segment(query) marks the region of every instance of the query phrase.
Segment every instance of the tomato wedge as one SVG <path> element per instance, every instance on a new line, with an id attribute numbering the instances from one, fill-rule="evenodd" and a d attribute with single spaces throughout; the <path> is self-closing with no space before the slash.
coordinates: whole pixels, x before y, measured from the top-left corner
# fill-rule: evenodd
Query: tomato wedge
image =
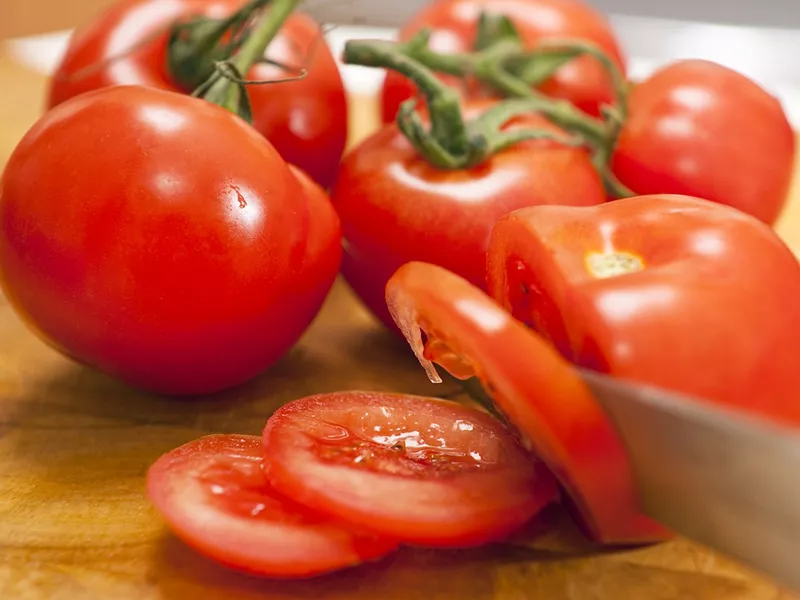
<path id="1" fill-rule="evenodd" d="M 490 245 L 488 277 L 490 294 L 507 310 L 550 340 L 570 362 L 623 378 L 670 389 L 786 423 L 800 423 L 800 371 L 797 367 L 800 354 L 800 262 L 773 229 L 754 217 L 719 203 L 686 196 L 654 195 L 621 199 L 596 207 L 577 209 L 552 206 L 518 210 L 501 219 L 494 229 Z"/>
<path id="2" fill-rule="evenodd" d="M 613 427 L 573 367 L 545 341 L 515 319 L 488 296 L 464 279 L 440 267 L 425 263 L 413 262 L 400 267 L 387 284 L 387 303 L 394 318 L 432 381 L 441 381 L 432 360 L 463 380 L 476 374 L 498 407 L 520 432 L 525 444 L 545 462 L 570 494 L 587 533 L 604 544 L 624 544 L 656 541 L 671 536 L 662 527 L 641 514 L 625 449 Z"/>
<path id="3" fill-rule="evenodd" d="M 386 555 L 397 547 L 397 543 L 368 533 L 355 533 L 326 516 L 314 512 L 280 495 L 270 487 L 263 473 L 263 446 L 261 437 L 240 435 L 211 435 L 190 442 L 160 457 L 150 468 L 147 475 L 147 491 L 149 498 L 178 537 L 201 553 L 232 568 L 253 574 L 282 578 L 308 577 L 354 565 Z"/>
<path id="4" fill-rule="evenodd" d="M 270 418 L 263 434 L 268 478 L 276 489 L 312 508 L 409 544 L 442 547 L 466 547 L 501 539 L 513 532 L 559 495 L 554 477 L 524 450 L 500 421 L 481 411 L 451 401 L 379 392 L 352 391 L 307 397 L 285 405 Z"/>

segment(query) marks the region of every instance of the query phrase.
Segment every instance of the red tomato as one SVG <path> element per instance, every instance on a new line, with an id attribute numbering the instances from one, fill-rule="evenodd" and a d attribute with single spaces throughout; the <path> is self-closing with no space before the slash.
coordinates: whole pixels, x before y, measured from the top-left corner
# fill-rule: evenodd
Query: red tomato
<path id="1" fill-rule="evenodd" d="M 309 308 L 332 277 L 328 257 L 311 262 L 321 243 L 330 243 L 326 225 L 309 224 L 309 201 L 299 181 L 271 145 L 238 117 L 215 105 L 190 97 L 146 87 L 124 86 L 86 93 L 52 109 L 26 134 L 9 159 L 0 186 L 0 275 L 5 293 L 20 314 L 44 339 L 70 356 L 145 389 L 168 394 L 210 393 L 242 382 L 269 367 L 291 347 L 314 316 Z"/>
<path id="2" fill-rule="evenodd" d="M 341 219 L 346 244 L 342 262 L 342 274 L 367 306 L 391 329 L 395 326 L 385 306 L 384 286 L 396 269 L 406 262 L 417 260 L 441 265 L 465 277 L 477 286 L 485 287 L 486 250 L 493 225 L 504 214 L 524 206 L 555 203 L 582 205 L 602 204 L 605 200 L 603 185 L 585 150 L 542 140 L 520 143 L 496 155 L 480 166 L 467 170 L 443 171 L 432 166 L 422 159 L 395 125 L 391 124 L 381 129 L 345 156 L 331 199 Z M 511 121 L 505 129 L 526 127 L 564 133 L 539 115 L 531 114 Z M 491 103 L 482 102 L 471 104 L 465 114 L 474 116 Z"/>
<path id="3" fill-rule="evenodd" d="M 262 440 L 259 436 L 211 435 L 190 442 L 160 457 L 149 469 L 147 475 L 147 494 L 153 504 L 179 538 L 199 552 L 227 566 L 253 574 L 281 578 L 307 577 L 344 568 L 384 556 L 396 548 L 396 543 L 365 532 L 355 533 L 329 517 L 316 513 L 277 493 L 268 483 L 263 472 Z"/>
<path id="4" fill-rule="evenodd" d="M 800 369 L 796 368 L 800 349 L 800 263 L 769 226 L 748 215 L 722 205 L 694 198 L 664 195 L 623 199 L 592 208 L 538 207 L 515 212 L 498 223 L 493 234 L 489 259 L 490 292 L 513 314 L 553 341 L 558 350 L 574 363 L 625 378 L 663 387 L 792 422 L 800 422 Z"/>
<path id="5" fill-rule="evenodd" d="M 344 392 L 305 398 L 283 406 L 269 419 L 264 434 L 267 478 L 277 490 L 314 509 L 367 528 L 386 536 L 413 544 L 446 547 L 470 546 L 503 538 L 521 526 L 559 494 L 551 474 L 525 452 L 499 421 L 483 412 L 450 401 L 376 392 Z"/>
<path id="6" fill-rule="evenodd" d="M 330 49 L 322 38 L 320 26 L 307 16 L 297 13 L 290 16 L 268 49 L 267 57 L 282 64 L 305 67 L 309 73 L 304 79 L 273 85 L 254 85 L 247 87 L 252 106 L 254 127 L 270 141 L 287 161 L 299 166 L 326 188 L 333 182 L 347 137 L 347 109 L 345 91 L 339 70 Z M 215 18 L 224 18 L 242 5 L 243 0 L 121 0 L 73 35 L 66 52 L 50 83 L 48 106 L 52 107 L 82 92 L 113 85 L 136 84 L 183 92 L 167 71 L 167 40 L 169 27 L 177 21 L 200 15 Z M 258 64 L 246 76 L 256 80 L 275 80 L 296 74 L 268 64 Z"/>
<path id="7" fill-rule="evenodd" d="M 745 76 L 715 63 L 699 60 L 688 60 L 671 64 L 635 86 L 629 98 L 629 117 L 620 136 L 612 164 L 613 171 L 623 183 L 640 195 L 667 193 L 694 196 L 733 206 L 770 224 L 778 218 L 786 201 L 793 174 L 796 136 L 778 100 Z"/>
<path id="8" fill-rule="evenodd" d="M 612 424 L 572 366 L 539 337 L 531 332 L 484 293 L 462 278 L 438 266 L 421 263 L 411 263 L 400 268 L 388 283 L 386 297 L 394 317 L 432 381 L 441 381 L 431 361 L 437 362 L 455 376 L 464 379 L 476 374 L 509 422 L 519 429 L 525 445 L 544 461 L 570 494 L 589 533 L 600 542 L 626 544 L 659 540 L 669 536 L 663 528 L 641 514 L 625 449 Z"/>
<path id="9" fill-rule="evenodd" d="M 533 48 L 540 40 L 574 38 L 589 41 L 600 47 L 624 72 L 625 58 L 608 20 L 583 0 L 437 0 L 427 4 L 417 15 L 400 30 L 399 39 L 404 42 L 425 27 L 433 31 L 430 43 L 431 49 L 437 52 L 455 53 L 472 51 L 476 36 L 478 19 L 481 12 L 508 16 L 513 21 L 526 47 Z M 562 66 L 540 89 L 548 95 L 570 101 L 591 114 L 599 115 L 599 106 L 613 100 L 613 88 L 607 72 L 595 58 L 581 57 Z M 415 87 L 410 81 L 394 71 L 389 71 L 382 90 L 382 112 L 384 123 L 393 121 L 401 102 L 415 95 Z M 470 88 L 468 95 L 479 93 L 477 88 Z"/>
<path id="10" fill-rule="evenodd" d="M 297 337 L 301 335 L 319 312 L 339 273 L 342 254 L 340 221 L 326 192 L 305 173 L 293 165 L 288 165 L 290 170 L 299 181 L 305 194 L 310 215 L 306 252 L 303 267 L 295 273 L 295 284 L 301 292 L 294 296 L 291 312 L 296 315 L 305 314 L 303 318 L 296 320 L 298 326 Z"/>

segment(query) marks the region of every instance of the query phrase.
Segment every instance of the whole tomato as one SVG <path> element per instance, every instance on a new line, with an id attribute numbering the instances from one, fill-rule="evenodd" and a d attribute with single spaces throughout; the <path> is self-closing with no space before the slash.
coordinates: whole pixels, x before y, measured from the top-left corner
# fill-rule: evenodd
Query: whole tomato
<path id="1" fill-rule="evenodd" d="M 800 423 L 800 370 L 797 363 L 800 356 L 800 262 L 769 226 L 751 216 L 719 203 L 685 196 L 655 195 L 620 199 L 597 207 L 544 206 L 521 209 L 501 219 L 494 229 L 489 251 L 488 274 L 490 293 L 513 315 L 550 339 L 553 345 L 575 364 L 624 378 L 667 388 L 792 423 Z"/>
<path id="2" fill-rule="evenodd" d="M 629 116 L 620 136 L 612 162 L 612 169 L 620 180 L 637 194 L 669 193 L 696 196 L 732 206 L 771 224 L 778 218 L 786 201 L 793 174 L 796 136 L 778 100 L 751 80 L 727 67 L 705 60 L 687 60 L 671 64 L 635 86 L 629 96 Z"/>
<path id="3" fill-rule="evenodd" d="M 345 146 L 347 133 L 347 109 L 345 92 L 339 69 L 317 23 L 304 14 L 293 13 L 268 47 L 267 58 L 281 64 L 307 68 L 308 75 L 304 78 L 273 85 L 249 85 L 248 91 L 252 107 L 254 127 L 269 140 L 287 161 L 297 165 L 325 188 L 331 185 Z M 176 22 L 198 16 L 224 18 L 243 6 L 243 0 L 122 0 L 73 34 L 66 53 L 50 81 L 48 108 L 80 93 L 106 86 L 131 84 L 152 86 L 165 90 L 191 92 L 180 87 L 168 71 L 167 56 L 169 29 Z M 286 78 L 297 74 L 267 63 L 258 63 L 246 76 L 252 80 L 274 80 Z"/>
<path id="4" fill-rule="evenodd" d="M 121 86 L 85 93 L 52 109 L 25 135 L 9 159 L 0 183 L 0 278 L 4 292 L 21 317 L 48 343 L 80 362 L 95 367 L 140 388 L 171 395 L 209 393 L 239 384 L 269 367 L 291 347 L 315 315 L 321 289 L 331 285 L 337 269 L 321 247 L 334 251 L 339 244 L 335 226 L 310 224 L 310 209 L 318 210 L 319 199 L 310 202 L 303 185 L 273 147 L 237 116 L 204 100 L 143 86 Z"/>
<path id="5" fill-rule="evenodd" d="M 389 278 L 402 264 L 412 261 L 428 262 L 447 268 L 485 290 L 486 250 L 493 226 L 500 217 L 517 208 L 540 204 L 596 205 L 606 201 L 603 186 L 586 150 L 547 140 L 521 142 L 496 154 L 480 165 L 469 169 L 441 170 L 427 163 L 394 124 L 388 124 L 345 155 L 331 199 L 341 219 L 345 246 L 342 262 L 342 274 L 364 303 L 391 329 L 396 329 L 385 303 L 384 288 Z M 540 115 L 529 113 L 505 123 L 504 131 L 521 128 L 540 129 L 557 134 L 564 133 Z M 476 116 L 494 103 L 485 100 L 473 102 L 464 111 L 467 117 Z"/>
<path id="6" fill-rule="evenodd" d="M 437 0 L 427 4 L 414 18 L 402 27 L 398 39 L 405 42 L 425 27 L 431 30 L 430 48 L 436 52 L 457 53 L 471 51 L 476 37 L 478 20 L 481 12 L 506 16 L 512 20 L 526 48 L 533 47 L 542 40 L 550 38 L 576 38 L 594 43 L 625 71 L 625 58 L 613 31 L 604 16 L 582 0 Z M 589 114 L 599 114 L 599 106 L 613 100 L 613 89 L 610 78 L 603 66 L 594 58 L 586 56 L 571 61 L 562 66 L 540 88 L 545 94 L 570 101 Z M 401 102 L 416 95 L 416 89 L 410 81 L 395 71 L 389 71 L 382 88 L 381 109 L 384 122 L 393 122 Z M 478 86 L 471 86 L 466 92 L 469 97 L 486 94 Z"/>

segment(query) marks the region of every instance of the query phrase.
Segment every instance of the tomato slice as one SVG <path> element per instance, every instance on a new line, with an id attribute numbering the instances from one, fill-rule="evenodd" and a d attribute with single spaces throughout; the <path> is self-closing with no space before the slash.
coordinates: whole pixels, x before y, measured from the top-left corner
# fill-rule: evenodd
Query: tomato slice
<path id="1" fill-rule="evenodd" d="M 268 483 L 263 472 L 263 445 L 260 437 L 239 435 L 211 435 L 190 442 L 160 457 L 150 468 L 147 475 L 147 492 L 151 501 L 178 537 L 201 553 L 232 568 L 253 574 L 282 578 L 307 577 L 340 569 L 384 556 L 396 548 L 398 543 L 367 533 L 355 532 L 278 494 Z"/>
<path id="2" fill-rule="evenodd" d="M 442 547 L 467 547 L 501 539 L 518 529 L 546 505 L 559 497 L 556 481 L 540 462 L 529 455 L 499 420 L 479 410 L 446 400 L 379 392 L 353 391 L 308 397 L 288 404 L 274 413 L 263 432 L 268 478 L 277 490 L 313 508 L 409 544 Z"/>
<path id="3" fill-rule="evenodd" d="M 387 303 L 394 318 L 432 381 L 441 381 L 432 361 L 436 361 L 459 379 L 477 375 L 500 410 L 519 431 L 525 444 L 545 462 L 569 493 L 584 527 L 593 538 L 607 544 L 641 543 L 663 539 L 670 535 L 662 527 L 641 514 L 624 445 L 595 399 L 574 368 L 545 341 L 504 310 L 491 298 L 462 278 L 440 267 L 425 263 L 413 262 L 401 267 L 387 284 Z"/>

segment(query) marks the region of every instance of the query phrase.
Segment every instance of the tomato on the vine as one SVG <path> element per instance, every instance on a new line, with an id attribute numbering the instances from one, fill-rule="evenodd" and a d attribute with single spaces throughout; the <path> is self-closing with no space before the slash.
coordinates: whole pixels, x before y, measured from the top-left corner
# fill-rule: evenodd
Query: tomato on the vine
<path id="1" fill-rule="evenodd" d="M 276 150 L 241 119 L 221 107 L 200 99 L 143 86 L 119 86 L 82 94 L 50 110 L 22 139 L 8 161 L 0 185 L 0 281 L 10 302 L 34 330 L 64 353 L 139 387 L 166 394 L 208 393 L 236 385 L 258 374 L 285 354 L 313 318 L 321 289 L 330 285 L 335 274 L 331 257 L 319 248 L 337 246 L 330 228 L 314 222 L 309 208 L 316 205 Z"/>
<path id="2" fill-rule="evenodd" d="M 796 135 L 778 100 L 747 77 L 716 63 L 700 60 L 686 60 L 670 64 L 634 86 L 629 97 L 629 115 L 620 135 L 611 165 L 617 177 L 637 194 L 680 194 L 703 198 L 732 206 L 771 224 L 775 222 L 784 207 L 793 175 Z"/>
<path id="3" fill-rule="evenodd" d="M 432 381 L 441 381 L 433 364 L 438 363 L 456 377 L 464 379 L 477 375 L 496 405 L 511 425 L 519 430 L 525 445 L 544 461 L 568 492 L 588 532 L 599 541 L 606 543 L 637 543 L 662 539 L 671 535 L 641 513 L 625 448 L 613 425 L 573 367 L 546 342 L 515 319 L 487 295 L 464 279 L 436 265 L 414 262 L 400 267 L 386 287 L 386 299 L 393 316 Z"/>
<path id="4" fill-rule="evenodd" d="M 298 165 L 326 189 L 332 184 L 345 146 L 347 134 L 347 108 L 345 91 L 340 72 L 319 25 L 303 13 L 294 13 L 288 18 L 268 49 L 266 57 L 277 64 L 258 63 L 245 75 L 247 79 L 272 81 L 297 76 L 301 67 L 308 71 L 305 77 L 272 85 L 250 85 L 247 89 L 252 107 L 254 127 L 271 142 L 288 162 Z M 182 89 L 168 69 L 167 60 L 169 30 L 177 22 L 200 16 L 220 19 L 228 16 L 244 4 L 243 0 L 120 0 L 91 22 L 80 28 L 73 34 L 66 52 L 50 82 L 48 106 L 52 107 L 83 92 L 113 85 L 143 85 L 187 93 L 194 90 Z"/>
<path id="5" fill-rule="evenodd" d="M 538 207 L 523 209 L 501 219 L 494 230 L 489 253 L 489 292 L 516 317 L 550 339 L 555 347 L 574 364 L 623 378 L 670 389 L 783 421 L 800 422 L 800 371 L 796 366 L 800 350 L 800 301 L 800 262 L 769 226 L 751 216 L 721 204 L 690 197 L 660 195 L 620 199 L 597 207 Z"/>
<path id="6" fill-rule="evenodd" d="M 538 460 L 530 456 L 498 420 L 480 410 L 450 401 L 381 392 L 351 391 L 309 397 L 286 404 L 271 416 L 264 431 L 266 477 L 276 490 L 314 509 L 394 539 L 413 544 L 443 547 L 471 546 L 500 539 L 518 529 L 546 505 L 557 499 L 559 493 L 554 479 Z"/>
<path id="7" fill-rule="evenodd" d="M 387 555 L 397 547 L 397 543 L 370 533 L 358 532 L 325 515 L 314 512 L 275 491 L 266 480 L 263 470 L 263 445 L 261 437 L 240 435 L 211 435 L 190 442 L 163 455 L 149 469 L 147 475 L 147 492 L 150 500 L 177 536 L 199 552 L 231 568 L 253 574 L 281 578 L 309 577 L 352 566 Z"/>
<path id="8" fill-rule="evenodd" d="M 436 0 L 425 5 L 419 13 L 401 28 L 398 37 L 405 42 L 425 27 L 432 30 L 430 49 L 436 52 L 458 53 L 471 51 L 476 37 L 480 12 L 506 16 L 513 22 L 526 48 L 533 48 L 544 39 L 575 39 L 591 42 L 605 52 L 624 71 L 626 62 L 620 45 L 606 18 L 583 0 Z M 597 115 L 602 104 L 609 103 L 613 97 L 613 87 L 610 77 L 600 62 L 591 57 L 580 57 L 563 65 L 540 86 L 541 91 L 553 97 L 568 100 L 586 112 Z M 417 94 L 414 85 L 406 78 L 394 71 L 389 71 L 382 88 L 381 109 L 384 122 L 393 122 L 401 102 Z M 468 86 L 464 91 L 467 96 L 484 95 L 488 92 L 479 86 Z M 454 84 L 454 79 L 443 75 L 443 79 Z"/>
<path id="9" fill-rule="evenodd" d="M 480 165 L 467 169 L 442 170 L 428 163 L 394 124 L 388 124 L 345 155 L 331 199 L 341 219 L 345 246 L 342 262 L 342 274 L 364 303 L 390 328 L 395 327 L 385 305 L 384 288 L 390 276 L 404 263 L 415 260 L 441 265 L 465 277 L 477 286 L 485 287 L 486 250 L 493 225 L 502 215 L 524 206 L 555 203 L 578 205 L 602 204 L 606 198 L 602 182 L 586 150 L 543 139 L 520 142 L 496 154 Z M 509 121 L 502 130 L 538 129 L 558 135 L 567 135 L 540 115 L 528 112 Z M 466 117 L 479 115 L 495 104 L 491 101 L 475 101 L 464 110 Z"/>

